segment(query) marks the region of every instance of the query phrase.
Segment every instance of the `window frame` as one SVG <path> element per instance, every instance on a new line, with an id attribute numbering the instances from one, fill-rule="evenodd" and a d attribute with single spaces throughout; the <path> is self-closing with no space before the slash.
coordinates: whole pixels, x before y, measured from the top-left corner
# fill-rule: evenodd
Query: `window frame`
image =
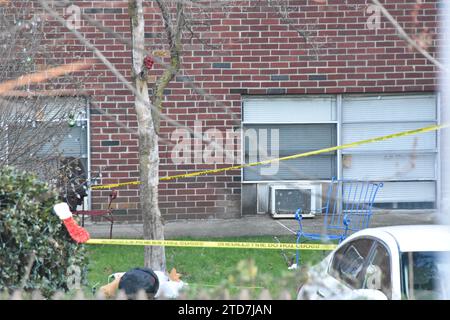
<path id="1" fill-rule="evenodd" d="M 433 107 L 436 114 L 435 119 L 428 122 L 436 124 L 440 124 L 441 97 L 439 93 L 428 91 L 421 92 L 366 93 L 315 94 L 301 95 L 285 95 L 280 98 L 280 96 L 270 95 L 264 96 L 258 95 L 252 96 L 248 95 L 243 97 L 241 101 L 241 163 L 245 164 L 245 137 L 244 133 L 246 125 L 274 125 L 291 124 L 295 125 L 308 124 L 334 124 L 336 127 L 336 146 L 342 145 L 343 137 L 343 125 L 351 123 L 361 123 L 365 121 L 344 121 L 343 117 L 345 97 L 366 96 L 381 96 L 386 97 L 393 96 L 401 98 L 409 98 L 413 100 L 415 96 L 432 96 L 434 99 Z M 307 98 L 311 99 L 329 97 L 333 100 L 335 110 L 332 114 L 336 120 L 325 121 L 283 122 L 257 122 L 249 121 L 244 118 L 244 111 L 246 102 L 250 100 L 259 99 L 274 100 L 279 101 L 283 98 L 290 99 L 303 99 Z M 433 207 L 428 208 L 427 202 L 415 204 L 411 201 L 385 201 L 379 203 L 386 203 L 394 206 L 392 210 L 400 211 L 405 210 L 436 210 L 441 192 L 441 188 L 440 184 L 441 178 L 440 140 L 440 133 L 438 129 L 435 138 L 436 148 L 416 151 L 420 155 L 432 155 L 435 157 L 434 172 L 435 179 L 416 177 L 397 178 L 395 177 L 382 182 L 401 182 L 412 183 L 429 182 L 434 183 L 434 196 Z M 343 166 L 344 156 L 355 154 L 369 155 L 373 154 L 396 155 L 410 154 L 412 151 L 404 150 L 367 150 L 346 152 L 345 150 L 338 149 L 335 155 L 336 171 L 336 178 L 341 180 L 344 176 L 344 170 Z M 296 182 L 301 183 L 326 183 L 330 180 L 244 180 L 244 168 L 241 168 L 241 184 L 255 184 L 292 183 Z M 402 121 L 397 120 L 394 122 L 405 123 L 419 122 L 415 120 Z M 384 121 L 372 121 L 370 123 L 380 123 Z M 400 203 L 399 208 L 395 207 L 395 203 Z M 413 208 L 407 209 L 412 203 Z M 422 206 L 426 204 L 426 208 Z"/>
<path id="2" fill-rule="evenodd" d="M 389 298 L 387 299 L 392 299 L 394 287 L 393 267 L 393 263 L 392 254 L 390 248 L 381 240 L 377 238 L 374 238 L 374 242 L 368 257 L 366 267 L 365 265 L 365 271 L 369 265 L 374 258 L 376 253 L 376 249 L 379 247 L 383 248 L 387 253 L 389 262 L 389 276 L 390 290 L 389 295 L 384 292 L 382 290 L 378 290 L 382 292 Z"/>
<path id="3" fill-rule="evenodd" d="M 372 244 L 369 250 L 363 266 L 364 271 L 367 267 L 369 262 L 373 257 L 375 250 L 377 246 L 382 246 L 386 251 L 388 253 L 389 259 L 390 274 L 391 294 L 387 297 L 391 300 L 394 295 L 394 291 L 399 288 L 394 288 L 396 284 L 394 282 L 395 279 L 393 269 L 394 271 L 394 266 L 393 253 L 389 245 L 384 241 L 381 238 L 368 235 L 357 237 L 346 243 L 342 248 L 345 246 L 347 250 L 349 244 L 353 242 L 358 240 L 365 239 L 372 240 Z M 357 288 L 351 287 L 348 283 L 332 274 L 331 270 L 333 265 L 334 259 L 335 261 L 337 250 L 333 255 L 328 267 L 327 274 L 332 277 L 336 280 L 350 288 L 354 290 Z"/>
<path id="4" fill-rule="evenodd" d="M 437 125 L 441 123 L 440 114 L 440 103 L 441 99 L 439 93 L 427 91 L 429 92 L 407 92 L 385 93 L 357 93 L 341 94 L 341 110 L 340 114 L 341 118 L 340 124 L 341 128 L 346 124 L 369 123 L 369 124 L 384 123 L 401 123 L 408 124 L 422 122 L 429 122 L 429 125 Z M 435 118 L 432 120 L 426 120 L 422 121 L 416 120 L 407 120 L 401 121 L 397 120 L 393 121 L 343 121 L 344 97 L 373 97 L 375 96 L 390 97 L 407 97 L 413 100 L 414 96 L 432 96 L 434 99 L 434 106 Z M 440 172 L 440 133 L 438 129 L 434 138 L 435 140 L 435 148 L 431 149 L 416 150 L 415 153 L 421 155 L 432 155 L 435 157 L 434 166 L 435 179 L 423 178 L 411 178 L 397 179 L 399 178 L 385 179 L 379 182 L 389 183 L 404 182 L 408 183 L 421 182 L 432 182 L 435 186 L 434 208 L 432 209 L 415 208 L 409 209 L 398 209 L 394 207 L 390 210 L 436 210 L 441 190 L 440 189 L 440 183 L 441 179 Z M 356 151 L 340 150 L 339 161 L 343 162 L 344 156 L 349 155 L 393 155 L 391 156 L 400 155 L 411 154 L 411 151 L 407 150 L 362 150 Z M 384 201 L 378 203 L 415 203 L 410 201 L 391 201 Z M 344 169 L 341 164 L 341 177 L 344 177 Z M 340 138 L 342 138 L 342 130 L 341 134 Z M 376 179 L 372 181 L 380 181 Z"/>
<path id="5" fill-rule="evenodd" d="M 251 123 L 244 127 L 243 130 L 242 144 L 244 148 L 241 156 L 243 163 L 251 162 L 253 161 L 249 161 L 246 147 L 247 141 L 245 133 L 247 129 L 259 130 L 267 130 L 278 129 L 281 137 L 283 129 L 290 129 L 286 127 L 294 127 L 294 130 L 300 129 L 303 126 L 309 126 L 314 127 L 313 131 L 318 129 L 321 126 L 329 126 L 326 130 L 330 130 L 332 133 L 326 136 L 331 138 L 331 148 L 332 147 L 337 145 L 337 129 L 335 123 L 304 123 L 300 124 L 294 123 L 286 123 L 275 125 L 270 123 L 258 124 Z M 337 158 L 337 151 L 333 151 L 310 157 L 313 158 L 315 157 L 318 162 L 318 157 L 327 158 L 327 162 L 331 160 L 330 165 L 331 173 L 329 177 L 319 177 L 316 179 L 299 179 L 285 180 L 286 176 L 282 179 L 272 179 L 262 178 L 259 180 L 247 179 L 245 182 L 250 183 L 277 183 L 281 181 L 285 181 L 289 183 L 297 183 L 321 181 L 331 181 L 332 177 L 336 176 L 338 169 Z M 288 152 L 283 152 L 285 149 L 280 148 L 278 157 L 285 157 L 293 154 L 309 152 L 322 148 L 326 148 L 330 147 L 329 144 L 325 146 L 312 148 Z M 242 180 L 244 181 L 245 170 L 249 168 L 241 168 Z M 264 160 L 259 158 L 255 161 L 262 161 Z M 301 159 L 293 159 L 292 162 L 297 161 Z M 282 172 L 278 172 L 277 175 L 282 175 Z M 271 143 L 269 138 L 268 148 Z M 259 166 L 251 168 L 258 169 Z M 280 168 L 284 165 L 280 163 Z"/>
<path id="6" fill-rule="evenodd" d="M 412 266 L 414 270 L 415 265 L 414 262 L 414 254 L 432 254 L 438 256 L 442 254 L 446 254 L 447 251 L 405 251 L 399 252 L 400 262 L 400 280 L 401 284 L 400 288 L 401 292 L 401 300 L 411 300 L 411 298 L 417 299 L 417 297 L 411 297 L 411 289 L 409 285 L 409 274 L 411 271 L 409 267 Z M 415 287 L 412 291 L 416 291 Z"/>
<path id="7" fill-rule="evenodd" d="M 344 253 L 342 254 L 344 255 L 354 242 L 364 240 L 372 241 L 366 257 L 364 257 L 364 262 L 362 266 L 362 271 L 366 269 L 368 259 L 370 258 L 375 244 L 375 239 L 372 237 L 362 236 L 353 239 L 343 245 L 340 249 L 342 249 Z M 337 275 L 340 271 L 332 267 L 337 257 L 338 250 L 336 250 L 330 262 L 329 267 L 327 271 L 328 275 L 332 277 L 339 282 L 343 284 L 349 288 L 353 290 L 362 289 L 360 288 L 356 288 L 350 284 L 344 279 Z M 338 269 L 342 261 L 340 261 L 337 267 Z"/>
<path id="8" fill-rule="evenodd" d="M 59 95 L 55 96 L 49 96 L 39 97 L 45 99 L 57 98 L 62 99 L 68 98 L 69 99 L 73 98 L 77 98 L 84 102 L 80 114 L 83 115 L 76 120 L 81 121 L 82 125 L 80 126 L 85 126 L 86 134 L 86 153 L 79 159 L 86 159 L 87 181 L 91 181 L 92 177 L 91 172 L 91 161 L 92 157 L 91 152 L 91 101 L 90 97 L 85 95 Z M 58 117 L 52 117 L 46 120 L 42 119 L 21 121 L 21 122 L 26 122 L 32 127 L 34 122 L 36 124 L 41 123 L 49 123 L 53 125 L 57 125 L 62 122 L 66 122 L 68 120 Z M 9 135 L 8 130 L 11 125 L 7 123 L 0 123 L 0 128 L 4 128 L 6 132 L 6 139 L 5 143 L 6 149 L 6 155 L 7 157 L 10 151 L 8 147 L 9 145 Z M 83 205 L 87 210 L 91 210 L 92 200 L 92 195 L 91 188 L 88 188 L 87 195 L 85 198 L 85 201 Z M 39 98 L 35 96 L 31 96 L 34 98 Z"/>
<path id="9" fill-rule="evenodd" d="M 336 126 L 335 132 L 336 132 L 335 142 L 336 146 L 340 144 L 340 135 L 339 122 L 340 118 L 339 95 L 333 94 L 313 94 L 311 95 L 291 95 L 282 97 L 276 96 L 244 96 L 241 102 L 241 157 L 241 164 L 245 164 L 245 125 L 252 125 L 268 126 L 273 125 L 302 125 L 311 124 L 332 124 Z M 335 109 L 334 113 L 337 120 L 322 121 L 284 122 L 260 122 L 246 121 L 244 118 L 244 110 L 246 101 L 260 99 L 292 99 L 305 99 L 305 97 L 312 99 L 317 98 L 323 98 L 328 97 L 332 99 L 334 104 Z M 309 180 L 244 180 L 244 168 L 240 168 L 241 182 L 243 184 L 271 184 L 276 182 L 279 183 L 297 183 L 320 182 L 327 182 L 332 181 L 327 179 Z M 336 157 L 335 161 L 336 165 L 336 174 L 339 178 L 340 164 L 338 155 L 339 149 L 334 156 Z"/>

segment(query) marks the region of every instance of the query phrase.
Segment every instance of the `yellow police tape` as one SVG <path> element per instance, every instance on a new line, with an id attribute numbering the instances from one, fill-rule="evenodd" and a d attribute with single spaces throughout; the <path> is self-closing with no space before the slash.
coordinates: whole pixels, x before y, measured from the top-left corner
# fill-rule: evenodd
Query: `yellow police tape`
<path id="1" fill-rule="evenodd" d="M 233 166 L 217 169 L 206 170 L 202 171 L 185 174 L 163 177 L 158 180 L 165 181 L 211 174 L 223 172 L 231 170 L 236 170 L 249 167 L 264 165 L 279 161 L 289 160 L 321 154 L 350 148 L 366 144 L 388 140 L 395 138 L 413 135 L 438 130 L 449 126 L 450 124 L 443 125 L 434 125 L 387 135 L 363 140 L 338 146 L 321 149 L 279 158 L 271 159 L 252 163 Z M 139 185 L 141 181 L 128 182 L 111 184 L 92 186 L 91 190 L 107 189 L 130 185 Z"/>
<path id="2" fill-rule="evenodd" d="M 130 239 L 91 239 L 86 242 L 86 244 L 99 245 L 117 245 L 140 246 L 156 246 L 179 247 L 215 248 L 254 249 L 270 249 L 274 250 L 278 249 L 295 250 L 331 250 L 335 249 L 337 245 L 333 244 L 326 244 L 304 243 L 299 244 L 293 243 L 267 243 L 245 242 L 225 242 L 203 241 L 189 241 L 167 240 L 152 240 Z"/>

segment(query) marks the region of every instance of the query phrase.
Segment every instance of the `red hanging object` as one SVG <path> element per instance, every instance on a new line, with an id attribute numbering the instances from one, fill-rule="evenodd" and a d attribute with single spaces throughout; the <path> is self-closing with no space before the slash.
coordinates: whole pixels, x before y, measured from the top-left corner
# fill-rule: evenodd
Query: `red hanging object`
<path id="1" fill-rule="evenodd" d="M 151 69 L 154 63 L 154 61 L 152 57 L 148 56 L 147 55 L 144 59 L 144 63 L 145 67 L 149 70 Z"/>
<path id="2" fill-rule="evenodd" d="M 87 242 L 90 238 L 89 232 L 77 224 L 77 222 L 72 218 L 74 217 L 69 217 L 71 218 L 64 219 L 63 222 L 72 239 L 76 242 L 79 243 L 83 243 Z"/>
<path id="3" fill-rule="evenodd" d="M 72 215 L 72 213 L 67 203 L 59 203 L 54 205 L 53 209 L 54 213 L 58 216 L 65 226 L 70 236 L 75 242 L 79 243 L 83 243 L 87 242 L 90 238 L 90 236 L 87 230 L 77 224 Z"/>

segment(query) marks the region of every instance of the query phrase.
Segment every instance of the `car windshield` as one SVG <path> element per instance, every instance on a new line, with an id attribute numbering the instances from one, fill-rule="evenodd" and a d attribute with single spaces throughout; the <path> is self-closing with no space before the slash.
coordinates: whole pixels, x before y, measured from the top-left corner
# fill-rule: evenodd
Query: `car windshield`
<path id="1" fill-rule="evenodd" d="M 441 271 L 450 267 L 449 259 L 445 259 L 450 253 L 450 252 L 404 252 L 402 255 L 402 286 L 403 298 L 408 299 L 426 300 L 431 299 L 448 299 L 450 293 L 445 290 L 442 279 Z"/>

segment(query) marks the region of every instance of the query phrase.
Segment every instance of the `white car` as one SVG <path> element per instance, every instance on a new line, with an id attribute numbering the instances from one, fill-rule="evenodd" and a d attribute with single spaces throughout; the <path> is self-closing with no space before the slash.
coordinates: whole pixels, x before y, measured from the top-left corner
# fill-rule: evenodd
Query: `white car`
<path id="1" fill-rule="evenodd" d="M 346 239 L 319 264 L 308 270 L 308 280 L 299 288 L 297 299 L 301 300 L 310 299 L 390 299 L 394 300 L 405 299 L 450 299 L 449 280 L 445 286 L 440 270 L 450 270 L 450 227 L 437 225 L 412 225 L 410 226 L 396 226 L 364 229 L 355 233 Z"/>

